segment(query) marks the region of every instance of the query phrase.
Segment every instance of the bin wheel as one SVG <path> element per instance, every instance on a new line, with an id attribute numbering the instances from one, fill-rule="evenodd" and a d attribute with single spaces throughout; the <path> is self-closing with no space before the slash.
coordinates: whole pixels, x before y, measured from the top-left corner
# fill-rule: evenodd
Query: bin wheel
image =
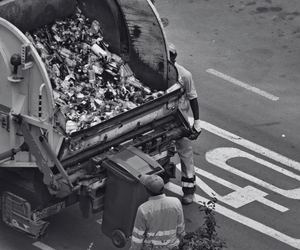
<path id="1" fill-rule="evenodd" d="M 125 234 L 120 230 L 115 230 L 112 234 L 112 238 L 111 238 L 113 243 L 116 247 L 121 248 L 125 246 L 126 245 L 126 241 Z"/>

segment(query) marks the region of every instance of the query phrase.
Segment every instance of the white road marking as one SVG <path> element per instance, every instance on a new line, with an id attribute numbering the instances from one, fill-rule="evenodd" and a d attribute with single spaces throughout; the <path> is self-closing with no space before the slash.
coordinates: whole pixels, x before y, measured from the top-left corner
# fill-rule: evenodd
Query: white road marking
<path id="1" fill-rule="evenodd" d="M 286 235 L 267 226 L 261 223 L 251 219 L 233 211 L 218 204 L 216 204 L 215 209 L 215 211 L 235 221 L 262 233 L 282 242 L 286 244 L 296 248 L 296 249 L 300 249 L 300 239 L 296 239 Z M 181 187 L 170 182 L 170 183 L 167 184 L 165 188 L 179 195 L 182 195 L 182 189 Z M 206 202 L 206 204 L 209 200 L 199 195 L 195 194 L 195 202 L 201 205 L 202 205 L 202 202 Z"/>
<path id="2" fill-rule="evenodd" d="M 285 190 L 281 188 L 275 186 L 249 174 L 243 172 L 227 164 L 228 160 L 233 158 L 237 158 L 237 157 L 249 159 L 260 164 L 287 176 L 295 179 L 300 181 L 300 176 L 283 168 L 277 166 L 269 162 L 236 148 L 218 148 L 211 150 L 206 153 L 206 160 L 214 165 L 219 167 L 225 170 L 241 177 L 248 180 L 272 191 L 282 195 L 288 198 L 295 199 L 300 199 L 300 188 L 289 190 Z"/>
<path id="3" fill-rule="evenodd" d="M 195 168 L 196 173 L 214 181 L 219 184 L 229 188 L 236 191 L 225 196 L 221 196 L 204 182 L 201 179 L 197 178 L 196 183 L 206 194 L 211 195 L 213 192 L 219 201 L 223 202 L 235 208 L 238 208 L 245 205 L 250 203 L 256 200 L 257 201 L 281 212 L 285 212 L 289 210 L 289 209 L 276 203 L 264 198 L 268 194 L 257 189 L 253 187 L 249 186 L 242 188 L 221 178 L 214 175 L 198 168 Z M 180 164 L 177 164 L 177 168 L 181 169 L 180 168 Z"/>
<path id="4" fill-rule="evenodd" d="M 295 173 L 246 152 L 236 148 L 216 148 L 206 153 L 206 158 L 209 162 L 215 165 L 271 190 L 289 198 L 295 199 L 299 199 L 300 192 L 300 188 L 291 190 L 284 190 L 273 185 L 241 171 L 228 165 L 227 163 L 229 159 L 237 157 L 244 157 L 289 177 L 300 181 L 300 176 Z M 264 198 L 266 193 L 250 186 L 242 188 L 203 170 L 196 168 L 196 173 L 208 178 L 236 191 L 227 195 L 221 196 L 199 178 L 196 178 L 196 184 L 206 193 L 210 196 L 215 193 L 217 199 L 232 206 L 237 208 L 255 200 L 283 212 L 289 209 Z M 268 158 L 300 172 L 300 163 L 286 157 L 268 149 L 247 140 L 204 121 L 201 121 L 202 130 L 206 130 L 216 135 L 259 154 L 264 158 Z M 300 249 L 300 239 L 293 238 L 263 224 L 233 211 L 216 203 L 216 212 L 271 237 L 295 248 Z M 182 191 L 181 187 L 169 182 L 165 188 L 182 196 Z M 207 203 L 210 200 L 195 194 L 195 201 L 200 205 L 202 201 Z"/>
<path id="5" fill-rule="evenodd" d="M 45 243 L 40 242 L 36 241 L 38 242 L 33 243 L 34 246 L 40 249 L 45 250 L 55 250 L 55 249 L 51 247 L 44 244 Z"/>
<path id="6" fill-rule="evenodd" d="M 238 208 L 245 205 L 257 200 L 263 200 L 261 201 L 267 200 L 263 198 L 268 195 L 268 194 L 251 186 L 247 186 L 243 188 L 241 188 L 225 196 L 223 196 L 224 201 L 228 204 L 235 208 Z M 276 203 L 273 204 L 277 205 Z M 288 209 L 284 210 L 287 211 Z"/>
<path id="7" fill-rule="evenodd" d="M 226 80 L 237 85 L 253 92 L 260 95 L 273 101 L 275 101 L 279 100 L 279 97 L 275 96 L 264 91 L 238 80 L 222 73 L 217 71 L 213 69 L 207 69 L 206 72 L 207 72 L 225 80 Z"/>
<path id="8" fill-rule="evenodd" d="M 245 139 L 241 137 L 222 129 L 207 122 L 203 121 L 201 121 L 201 128 L 210 132 L 218 136 L 249 149 L 255 152 L 281 163 L 287 166 L 296 170 L 300 171 L 300 163 L 281 155 L 277 153 Z"/>

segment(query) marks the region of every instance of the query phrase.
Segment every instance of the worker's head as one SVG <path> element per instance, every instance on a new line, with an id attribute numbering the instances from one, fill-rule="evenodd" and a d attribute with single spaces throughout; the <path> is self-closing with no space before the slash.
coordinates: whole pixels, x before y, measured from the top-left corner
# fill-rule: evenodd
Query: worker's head
<path id="1" fill-rule="evenodd" d="M 163 193 L 164 186 L 164 182 L 163 180 L 160 176 L 156 175 L 142 175 L 140 178 L 140 180 L 141 184 L 145 186 L 149 194 L 153 196 L 154 195 L 158 195 Z"/>
<path id="2" fill-rule="evenodd" d="M 168 43 L 168 48 L 170 57 L 170 61 L 174 64 L 176 61 L 177 53 L 175 45 L 172 43 Z"/>

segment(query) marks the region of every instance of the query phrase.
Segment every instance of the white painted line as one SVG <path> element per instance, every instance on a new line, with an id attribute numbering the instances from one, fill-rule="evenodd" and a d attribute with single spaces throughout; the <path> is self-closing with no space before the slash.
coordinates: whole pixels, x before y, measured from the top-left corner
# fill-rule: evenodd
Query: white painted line
<path id="1" fill-rule="evenodd" d="M 280 241 L 297 249 L 300 249 L 300 239 L 296 239 L 286 235 L 267 226 L 261 223 L 244 216 L 229 209 L 222 206 L 217 203 L 215 207 L 215 211 L 229 218 L 230 219 L 242 224 L 253 229 Z M 170 183 L 167 184 L 165 188 L 177 194 L 182 196 L 182 189 L 181 187 L 170 182 Z M 202 205 L 203 202 L 208 202 L 209 200 L 199 195 L 195 194 L 195 202 L 201 205 Z"/>
<path id="2" fill-rule="evenodd" d="M 234 143 L 242 146 L 262 155 L 281 163 L 287 166 L 296 170 L 300 171 L 300 163 L 281 155 L 277 153 L 245 139 L 241 137 L 222 129 L 207 122 L 203 121 L 201 121 L 201 128 L 221 137 Z"/>
<path id="3" fill-rule="evenodd" d="M 289 209 L 276 203 L 264 198 L 268 194 L 261 191 L 253 187 L 249 186 L 242 188 L 221 178 L 214 175 L 199 168 L 195 168 L 195 172 L 200 175 L 212 180 L 219 184 L 229 188 L 236 191 L 224 196 L 220 195 L 199 178 L 196 179 L 197 186 L 199 186 L 204 192 L 210 196 L 213 192 L 218 200 L 235 208 L 238 208 L 245 205 L 250 203 L 256 200 L 257 201 L 281 212 L 285 212 L 289 210 Z M 177 168 L 180 169 L 180 164 L 176 164 Z"/>
<path id="4" fill-rule="evenodd" d="M 207 161 L 212 164 L 234 174 L 243 178 L 259 185 L 272 191 L 291 199 L 300 199 L 300 188 L 297 188 L 289 190 L 285 190 L 281 188 L 275 186 L 263 180 L 259 179 L 259 177 L 253 176 L 237 169 L 227 164 L 230 159 L 235 158 L 244 158 L 258 163 L 262 166 L 267 167 L 289 177 L 300 181 L 300 176 L 294 173 L 275 165 L 271 163 L 246 152 L 236 148 L 231 148 L 216 148 L 211 150 L 207 152 L 205 156 Z M 270 159 L 274 159 L 270 157 Z"/>
<path id="5" fill-rule="evenodd" d="M 238 80 L 222 73 L 217 71 L 213 69 L 207 69 L 206 72 L 207 72 L 225 80 L 226 80 L 237 85 L 253 92 L 260 95 L 273 101 L 276 101 L 280 98 L 264 91 Z"/>
<path id="6" fill-rule="evenodd" d="M 33 243 L 34 246 L 40 249 L 45 250 L 56 250 L 53 248 L 48 246 L 41 242 L 40 242 L 36 241 L 38 242 Z"/>
<path id="7" fill-rule="evenodd" d="M 300 175 L 292 172 L 284 168 L 278 166 L 260 158 L 239 149 L 226 147 L 227 148 L 219 148 L 213 149 L 207 152 L 205 156 L 207 161 L 225 170 L 235 174 L 241 177 L 279 194 L 292 199 L 300 199 L 300 188 L 289 190 L 285 190 L 281 188 L 275 186 L 262 180 L 257 177 L 252 176 L 228 165 L 227 163 L 229 159 L 240 157 L 245 158 L 252 161 L 260 164 L 263 166 L 294 179 L 300 181 Z M 290 159 L 275 152 L 261 146 L 213 125 L 204 121 L 201 121 L 201 127 L 206 130 L 227 140 L 251 150 L 261 155 L 262 157 L 266 157 L 273 160 L 278 162 L 290 168 L 300 171 L 300 163 Z M 223 183 L 224 185 L 229 187 L 227 183 Z M 217 182 L 221 180 L 214 178 Z M 232 189 L 237 190 L 234 186 Z"/>

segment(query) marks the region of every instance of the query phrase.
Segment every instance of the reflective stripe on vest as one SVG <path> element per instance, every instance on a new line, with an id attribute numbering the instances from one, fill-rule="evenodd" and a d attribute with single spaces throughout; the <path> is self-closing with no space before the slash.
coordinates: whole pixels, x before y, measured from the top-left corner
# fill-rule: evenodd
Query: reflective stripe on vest
<path id="1" fill-rule="evenodd" d="M 169 240 L 162 241 L 160 240 L 145 240 L 144 243 L 148 245 L 154 244 L 152 245 L 157 246 L 165 246 L 169 244 L 170 244 L 171 241 Z"/>
<path id="2" fill-rule="evenodd" d="M 156 236 L 170 236 L 168 235 L 176 234 L 176 230 L 166 230 L 164 231 L 158 231 L 155 233 L 151 232 L 153 233 L 148 232 L 147 235 L 151 237 Z"/>
<path id="3" fill-rule="evenodd" d="M 138 238 L 134 236 L 132 236 L 131 239 L 132 241 L 139 244 L 143 243 L 143 238 Z"/>

